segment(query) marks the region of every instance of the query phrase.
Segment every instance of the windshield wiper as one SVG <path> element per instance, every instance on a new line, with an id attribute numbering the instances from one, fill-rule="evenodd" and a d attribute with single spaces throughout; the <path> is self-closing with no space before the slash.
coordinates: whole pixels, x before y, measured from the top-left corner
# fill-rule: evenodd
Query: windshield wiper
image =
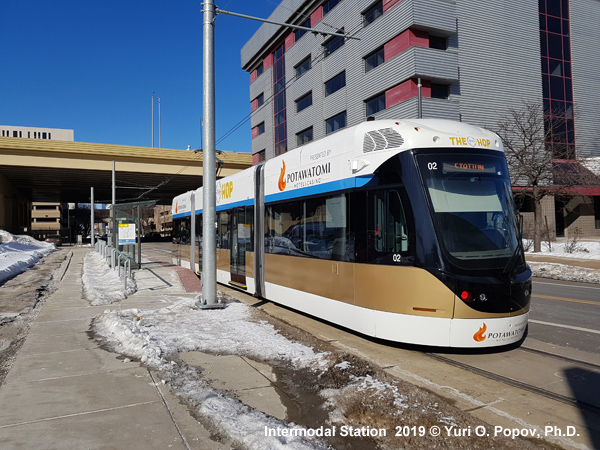
<path id="1" fill-rule="evenodd" d="M 517 245 L 512 255 L 509 259 L 505 267 L 502 272 L 503 274 L 512 273 L 517 264 L 520 255 L 519 254 L 521 250 L 524 256 L 524 250 L 522 244 L 522 233 L 523 223 L 522 216 L 515 210 L 513 213 L 513 223 L 516 229 L 517 236 L 516 237 L 517 241 Z M 505 192 L 505 197 L 507 205 L 507 212 L 511 210 L 511 205 L 508 199 L 510 194 L 508 189 L 506 183 L 503 183 Z"/>

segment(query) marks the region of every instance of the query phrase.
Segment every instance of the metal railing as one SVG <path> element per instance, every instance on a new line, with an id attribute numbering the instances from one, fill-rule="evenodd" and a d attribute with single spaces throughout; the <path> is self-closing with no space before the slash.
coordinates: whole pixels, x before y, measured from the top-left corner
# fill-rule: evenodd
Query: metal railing
<path id="1" fill-rule="evenodd" d="M 118 276 L 123 279 L 125 292 L 127 289 L 127 280 L 132 279 L 131 264 L 131 258 L 118 250 L 108 245 L 106 241 L 100 240 L 95 243 L 95 249 L 106 261 L 109 266 L 112 270 L 118 270 Z M 123 271 L 121 271 L 121 267 L 123 267 Z"/>

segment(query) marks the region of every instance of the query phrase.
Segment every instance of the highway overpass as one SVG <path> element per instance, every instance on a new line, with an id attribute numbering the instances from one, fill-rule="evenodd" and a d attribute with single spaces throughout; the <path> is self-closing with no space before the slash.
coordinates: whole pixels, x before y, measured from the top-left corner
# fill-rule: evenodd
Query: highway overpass
<path id="1" fill-rule="evenodd" d="M 193 151 L 64 141 L 0 137 L 0 228 L 16 233 L 21 227 L 29 225 L 31 202 L 55 202 L 90 203 L 90 188 L 94 186 L 95 200 L 99 203 L 112 203 L 112 169 L 114 160 L 116 169 L 116 202 L 120 203 L 141 200 L 157 200 L 157 204 L 170 204 L 173 197 L 185 191 L 202 186 L 203 162 L 202 153 Z M 218 178 L 231 175 L 253 165 L 251 153 L 218 152 Z"/>

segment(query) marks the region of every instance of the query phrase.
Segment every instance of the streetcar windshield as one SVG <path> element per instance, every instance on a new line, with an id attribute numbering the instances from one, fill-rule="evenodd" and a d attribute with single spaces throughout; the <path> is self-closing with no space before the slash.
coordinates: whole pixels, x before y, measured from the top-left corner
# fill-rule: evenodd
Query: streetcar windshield
<path id="1" fill-rule="evenodd" d="M 459 265 L 473 267 L 487 259 L 485 266 L 502 267 L 515 254 L 518 244 L 514 203 L 512 198 L 506 162 L 503 157 L 463 153 L 459 154 L 423 154 L 416 157 L 433 209 L 434 221 L 444 248 L 454 258 Z M 466 261 L 477 261 L 471 265 Z"/>

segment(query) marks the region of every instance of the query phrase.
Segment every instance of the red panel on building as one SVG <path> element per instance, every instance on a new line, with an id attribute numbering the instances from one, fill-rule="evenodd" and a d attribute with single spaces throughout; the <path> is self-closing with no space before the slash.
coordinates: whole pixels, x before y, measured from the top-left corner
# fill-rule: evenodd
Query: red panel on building
<path id="1" fill-rule="evenodd" d="M 311 20 L 311 27 L 314 27 L 323 17 L 323 7 L 321 6 L 315 10 L 310 16 Z"/>
<path id="2" fill-rule="evenodd" d="M 295 33 L 291 32 L 285 39 L 285 48 L 286 52 L 289 48 L 291 48 L 295 42 Z"/>
<path id="3" fill-rule="evenodd" d="M 258 105 L 258 99 L 254 99 L 251 103 L 251 112 L 255 111 L 257 109 Z"/>
<path id="4" fill-rule="evenodd" d="M 383 13 L 387 12 L 388 10 L 400 1 L 401 0 L 384 0 L 383 3 Z"/>
<path id="5" fill-rule="evenodd" d="M 272 66 L 273 64 L 273 56 L 274 55 L 270 54 L 266 56 L 263 61 L 263 69 L 265 70 Z"/>
<path id="6" fill-rule="evenodd" d="M 251 84 L 256 80 L 257 76 L 257 71 L 255 70 L 250 73 L 250 84 Z"/>
<path id="7" fill-rule="evenodd" d="M 413 46 L 429 47 L 429 37 L 428 33 L 420 30 L 414 30 L 410 29 L 405 31 L 389 41 L 384 46 L 384 60 L 386 61 L 403 52 Z"/>
<path id="8" fill-rule="evenodd" d="M 256 153 L 252 155 L 252 164 L 255 165 L 259 164 L 260 160 L 260 154 L 258 153 Z"/>
<path id="9" fill-rule="evenodd" d="M 418 91 L 417 80 L 410 79 L 390 89 L 385 92 L 386 102 L 386 108 L 390 107 L 410 99 L 418 96 Z M 431 97 L 430 80 L 422 80 L 422 86 L 421 93 L 423 98 L 427 98 Z"/>
<path id="10" fill-rule="evenodd" d="M 258 126 L 257 126 L 253 128 L 252 129 L 252 139 L 256 138 L 259 135 L 258 130 Z"/>

